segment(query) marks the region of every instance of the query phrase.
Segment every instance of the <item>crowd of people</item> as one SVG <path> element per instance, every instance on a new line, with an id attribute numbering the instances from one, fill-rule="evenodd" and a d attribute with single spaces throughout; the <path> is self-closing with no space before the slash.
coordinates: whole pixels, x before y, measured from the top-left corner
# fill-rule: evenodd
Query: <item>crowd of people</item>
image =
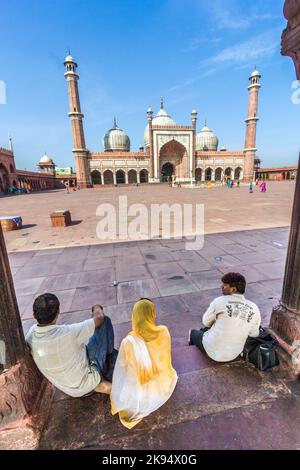
<path id="1" fill-rule="evenodd" d="M 161 407 L 172 395 L 178 380 L 177 373 L 172 364 L 171 347 L 171 337 L 167 326 L 156 324 L 156 305 L 151 299 L 142 298 L 134 304 L 132 312 L 132 329 L 122 341 L 118 352 L 114 346 L 114 332 L 112 323 L 100 304 L 92 307 L 91 318 L 80 323 L 69 325 L 57 325 L 61 305 L 55 294 L 45 293 L 36 298 L 33 305 L 33 315 L 37 323 L 31 327 L 26 336 L 26 340 L 34 360 L 41 373 L 55 386 L 68 395 L 75 397 L 87 396 L 93 393 L 102 393 L 110 395 L 111 411 L 113 415 L 118 414 L 122 424 L 130 429 L 137 425 L 142 419 Z M 202 322 L 204 327 L 191 330 L 188 335 L 188 344 L 198 347 L 201 352 L 217 362 L 229 362 L 240 356 L 248 337 L 258 337 L 261 320 L 260 312 L 258 306 L 245 298 L 246 281 L 243 275 L 236 273 L 227 273 L 222 278 L 222 295 L 214 300 L 203 315 Z M 199 312 L 199 327 L 201 323 L 201 312 Z"/>

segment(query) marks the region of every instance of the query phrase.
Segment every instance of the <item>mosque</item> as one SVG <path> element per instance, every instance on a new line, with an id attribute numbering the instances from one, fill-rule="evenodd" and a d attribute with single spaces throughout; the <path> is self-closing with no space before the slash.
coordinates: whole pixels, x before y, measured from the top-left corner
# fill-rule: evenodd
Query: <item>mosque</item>
<path id="1" fill-rule="evenodd" d="M 255 69 L 250 77 L 248 111 L 246 122 L 245 141 L 244 149 L 239 151 L 230 151 L 223 147 L 218 150 L 219 140 L 212 130 L 206 125 L 197 133 L 197 111 L 193 110 L 191 114 L 191 125 L 178 125 L 167 112 L 162 99 L 158 113 L 154 116 L 152 108 L 147 108 L 147 123 L 144 134 L 144 145 L 136 152 L 131 152 L 130 139 L 126 132 L 119 127 L 115 119 L 112 127 L 104 136 L 104 152 L 95 152 L 88 150 L 85 141 L 83 122 L 84 117 L 81 108 L 78 85 L 79 76 L 77 72 L 78 65 L 70 53 L 65 60 L 65 77 L 68 83 L 69 103 L 69 117 L 71 121 L 73 142 L 73 151 L 76 167 L 77 183 L 82 189 L 98 185 L 113 184 L 157 183 L 171 180 L 185 184 L 194 184 L 207 181 L 222 181 L 229 178 L 247 182 L 254 179 L 254 164 L 256 157 L 256 138 L 258 99 L 261 74 Z"/>
<path id="2" fill-rule="evenodd" d="M 244 150 L 232 151 L 222 147 L 218 150 L 219 140 L 207 124 L 197 133 L 197 110 L 191 112 L 191 125 L 178 125 L 167 112 L 162 99 L 158 113 L 154 115 L 152 108 L 148 108 L 145 118 L 144 145 L 136 152 L 131 151 L 130 138 L 118 125 L 115 118 L 112 128 L 103 136 L 104 150 L 100 152 L 90 151 L 86 146 L 78 85 L 79 77 L 77 71 L 78 65 L 70 53 L 65 60 L 65 77 L 68 83 L 69 103 L 69 117 L 71 121 L 73 142 L 73 152 L 76 168 L 76 173 L 65 171 L 59 172 L 52 158 L 45 154 L 38 163 L 39 173 L 16 169 L 12 140 L 9 141 L 9 148 L 0 148 L 0 193 L 7 192 L 11 187 L 35 190 L 62 188 L 67 183 L 71 186 L 79 185 L 82 189 L 107 184 L 159 183 L 172 180 L 178 183 L 194 185 L 210 181 L 223 181 L 228 178 L 247 182 L 255 178 L 256 138 L 258 99 L 261 74 L 255 69 L 250 77 L 248 111 L 246 122 L 245 141 Z"/>

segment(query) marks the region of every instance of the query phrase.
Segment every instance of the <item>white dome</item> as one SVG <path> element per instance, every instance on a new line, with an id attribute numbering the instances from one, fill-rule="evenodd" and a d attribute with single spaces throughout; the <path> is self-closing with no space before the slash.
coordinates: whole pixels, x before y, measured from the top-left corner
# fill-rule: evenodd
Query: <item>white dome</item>
<path id="1" fill-rule="evenodd" d="M 252 73 L 251 76 L 251 78 L 256 77 L 261 77 L 261 75 L 258 70 L 255 69 Z"/>
<path id="2" fill-rule="evenodd" d="M 196 150 L 199 151 L 205 150 L 216 151 L 218 150 L 218 146 L 219 142 L 218 137 L 214 134 L 212 130 L 209 129 L 205 123 L 205 125 L 201 131 L 196 135 Z"/>
<path id="3" fill-rule="evenodd" d="M 53 164 L 53 161 L 47 154 L 46 152 L 43 157 L 40 159 L 40 163 L 46 163 Z"/>
<path id="4" fill-rule="evenodd" d="M 105 135 L 103 140 L 104 146 L 104 150 L 108 152 L 119 151 L 126 152 L 130 152 L 130 140 L 128 136 L 123 130 L 118 127 L 115 119 L 114 123 L 114 127 L 108 131 Z"/>
<path id="5" fill-rule="evenodd" d="M 161 108 L 156 116 L 152 121 L 152 125 L 159 126 L 168 126 L 173 127 L 171 126 L 176 126 L 176 124 L 172 118 L 165 111 L 162 106 Z M 145 146 L 149 145 L 149 124 L 148 124 L 145 129 L 144 136 Z M 163 106 L 163 105 L 164 104 L 160 105 Z"/>
<path id="6" fill-rule="evenodd" d="M 65 59 L 65 62 L 63 63 L 67 63 L 67 62 L 76 64 L 75 60 L 74 59 L 70 53 L 69 53 Z"/>

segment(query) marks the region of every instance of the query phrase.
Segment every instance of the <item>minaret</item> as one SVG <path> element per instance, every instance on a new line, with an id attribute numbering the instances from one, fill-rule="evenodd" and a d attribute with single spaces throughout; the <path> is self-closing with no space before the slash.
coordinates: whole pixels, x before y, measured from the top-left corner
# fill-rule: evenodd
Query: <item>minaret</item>
<path id="1" fill-rule="evenodd" d="M 261 76 L 259 72 L 255 69 L 249 78 L 250 84 L 248 88 L 249 92 L 248 115 L 246 122 L 246 128 L 245 145 L 244 152 L 245 156 L 244 169 L 244 181 L 252 181 L 254 176 L 254 162 L 256 155 L 257 148 L 256 147 L 256 133 L 257 123 L 259 119 L 257 116 L 258 106 L 258 100 L 259 90 L 261 86 L 259 82 Z"/>
<path id="2" fill-rule="evenodd" d="M 191 179 L 191 183 L 195 180 L 195 176 L 196 158 L 196 137 L 197 121 L 197 117 L 198 113 L 194 108 L 191 114 L 191 118 L 193 130 L 193 134 L 192 151 L 191 159 L 192 159 L 190 166 L 190 170 L 191 176 L 190 174 Z"/>
<path id="3" fill-rule="evenodd" d="M 65 76 L 68 82 L 69 105 L 70 111 L 68 114 L 71 120 L 73 140 L 73 152 L 75 160 L 77 179 L 77 185 L 81 188 L 87 188 L 92 187 L 89 164 L 89 150 L 86 148 L 83 125 L 83 118 L 84 116 L 81 111 L 78 87 L 78 83 L 79 77 L 77 73 L 77 64 L 69 52 L 69 54 L 65 60 L 64 64 L 66 68 Z"/>
<path id="4" fill-rule="evenodd" d="M 149 128 L 149 154 L 150 166 L 149 171 L 150 169 L 150 182 L 153 182 L 154 176 L 154 167 L 153 138 L 153 131 L 152 127 L 153 115 L 153 111 L 151 107 L 149 107 L 147 111 L 147 117 Z"/>

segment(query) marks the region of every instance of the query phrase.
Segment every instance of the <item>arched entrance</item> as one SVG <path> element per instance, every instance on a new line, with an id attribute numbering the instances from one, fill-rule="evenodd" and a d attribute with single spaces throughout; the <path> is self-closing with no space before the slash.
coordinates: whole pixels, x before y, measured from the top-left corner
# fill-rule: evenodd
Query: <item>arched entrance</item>
<path id="1" fill-rule="evenodd" d="M 162 178 L 162 182 L 166 182 L 171 181 L 173 175 L 175 171 L 174 166 L 171 162 L 168 162 L 163 164 L 161 172 Z"/>
<path id="2" fill-rule="evenodd" d="M 239 167 L 235 169 L 234 175 L 234 179 L 236 180 L 240 180 L 241 176 L 242 169 Z"/>
<path id="3" fill-rule="evenodd" d="M 215 172 L 215 180 L 217 181 L 221 181 L 222 179 L 222 168 L 220 167 L 216 169 Z"/>
<path id="4" fill-rule="evenodd" d="M 9 174 L 7 169 L 1 162 L 0 167 L 0 179 L 2 183 L 1 184 L 2 188 L 2 192 L 5 192 L 9 190 L 10 185 L 9 178 Z"/>
<path id="5" fill-rule="evenodd" d="M 140 171 L 140 183 L 148 183 L 148 171 L 143 169 L 143 170 Z"/>
<path id="6" fill-rule="evenodd" d="M 227 169 L 226 167 L 225 173 L 226 179 L 231 178 L 232 172 L 232 168 L 228 167 Z"/>
<path id="7" fill-rule="evenodd" d="M 207 168 L 205 171 L 205 181 L 211 181 L 212 177 L 212 170 L 211 168 Z"/>
<path id="8" fill-rule="evenodd" d="M 97 170 L 93 170 L 91 173 L 91 177 L 93 185 L 101 185 L 101 173 Z"/>
<path id="9" fill-rule="evenodd" d="M 190 177 L 188 167 L 188 162 L 187 151 L 184 145 L 174 139 L 172 139 L 161 147 L 159 155 L 159 167 L 161 170 L 161 177 L 162 181 L 169 181 L 172 176 L 182 179 Z"/>
<path id="10" fill-rule="evenodd" d="M 118 170 L 116 173 L 116 180 L 117 184 L 125 184 L 125 172 L 122 170 Z"/>
<path id="11" fill-rule="evenodd" d="M 197 168 L 195 171 L 195 178 L 196 182 L 201 182 L 202 180 L 202 170 L 201 168 Z"/>
<path id="12" fill-rule="evenodd" d="M 136 170 L 131 169 L 131 170 L 128 171 L 128 182 L 129 184 L 133 184 L 137 183 L 137 174 Z"/>
<path id="13" fill-rule="evenodd" d="M 103 176 L 104 180 L 104 184 L 113 184 L 114 182 L 113 174 L 112 171 L 108 170 L 106 170 L 105 172 L 104 170 Z"/>

